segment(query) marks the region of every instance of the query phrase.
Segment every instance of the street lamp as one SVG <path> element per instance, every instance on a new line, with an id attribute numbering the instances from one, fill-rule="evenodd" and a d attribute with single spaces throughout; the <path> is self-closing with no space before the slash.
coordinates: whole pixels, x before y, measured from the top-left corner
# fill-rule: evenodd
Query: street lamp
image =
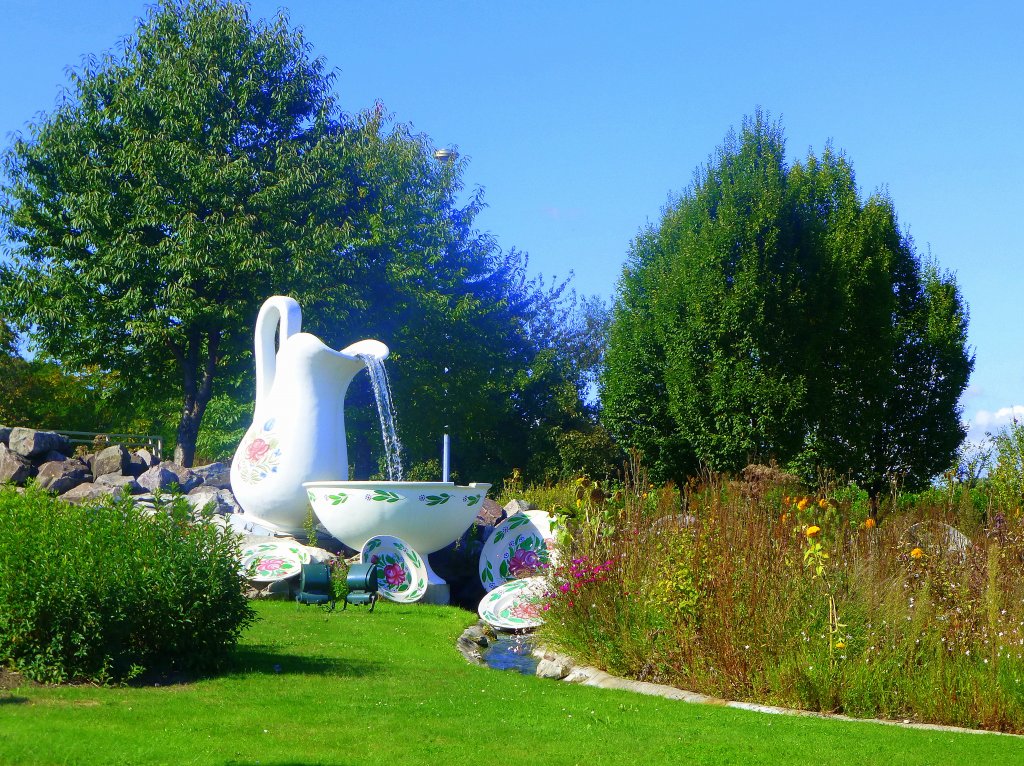
<path id="1" fill-rule="evenodd" d="M 444 427 L 442 445 L 442 482 L 448 482 L 450 477 L 450 437 L 448 431 L 448 425 L 445 423 Z M 446 148 L 438 148 L 433 154 L 434 159 L 440 163 L 447 164 L 453 161 L 458 156 L 456 151 Z M 444 372 L 445 377 L 444 388 L 444 405 L 445 414 L 447 417 L 447 376 L 449 372 L 449 367 L 445 365 Z"/>

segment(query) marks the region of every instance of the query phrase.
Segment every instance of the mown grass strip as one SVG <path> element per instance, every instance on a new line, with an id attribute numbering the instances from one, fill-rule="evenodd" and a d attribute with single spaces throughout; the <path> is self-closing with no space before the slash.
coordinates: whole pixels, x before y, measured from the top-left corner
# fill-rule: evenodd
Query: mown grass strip
<path id="1" fill-rule="evenodd" d="M 246 633 L 229 674 L 188 684 L 136 687 L 25 687 L 0 693 L 0 764 L 258 764 L 476 763 L 585 764 L 649 763 L 834 764 L 1018 764 L 1024 762 L 1024 738 L 926 731 L 761 714 L 675 702 L 627 693 L 568 685 L 471 666 L 454 650 L 454 640 L 472 617 L 458 609 L 382 603 L 372 615 L 362 608 L 332 615 L 286 603 L 259 603 L 260 622 Z"/>

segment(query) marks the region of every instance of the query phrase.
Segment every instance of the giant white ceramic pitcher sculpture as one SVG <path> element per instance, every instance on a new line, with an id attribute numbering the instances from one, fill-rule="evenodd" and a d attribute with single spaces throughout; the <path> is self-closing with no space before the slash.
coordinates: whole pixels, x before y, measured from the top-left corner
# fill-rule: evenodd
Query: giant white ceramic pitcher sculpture
<path id="1" fill-rule="evenodd" d="M 344 397 L 350 382 L 365 365 L 357 354 L 386 358 L 390 350 L 377 340 L 362 340 L 338 352 L 329 348 L 315 336 L 301 332 L 301 309 L 296 301 L 283 295 L 269 298 L 259 310 L 255 331 L 256 392 L 254 420 L 236 451 L 231 469 L 231 487 L 245 513 L 287 532 L 301 532 L 309 506 L 304 481 L 348 479 L 348 466 L 344 417 Z M 275 332 L 280 340 L 275 350 Z"/>

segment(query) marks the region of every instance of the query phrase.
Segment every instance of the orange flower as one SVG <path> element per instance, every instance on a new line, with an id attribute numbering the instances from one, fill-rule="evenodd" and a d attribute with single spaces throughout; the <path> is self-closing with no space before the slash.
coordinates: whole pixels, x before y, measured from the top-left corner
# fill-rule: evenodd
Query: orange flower
<path id="1" fill-rule="evenodd" d="M 805 497 L 798 502 L 797 507 L 799 511 L 803 511 L 807 508 L 810 503 L 809 498 Z"/>
<path id="2" fill-rule="evenodd" d="M 812 538 L 817 535 L 820 531 L 820 527 L 815 525 L 811 525 L 813 526 L 808 527 L 805 533 L 808 538 Z"/>
<path id="3" fill-rule="evenodd" d="M 910 556 L 915 559 L 920 559 L 924 555 L 924 551 L 919 547 L 916 547 L 910 552 Z"/>
<path id="4" fill-rule="evenodd" d="M 785 504 L 789 505 L 791 501 L 791 497 L 787 495 L 788 496 L 784 496 L 783 500 Z"/>
<path id="5" fill-rule="evenodd" d="M 876 522 L 874 518 L 869 517 L 865 521 L 863 526 L 867 529 L 871 529 L 876 527 Z"/>
<path id="6" fill-rule="evenodd" d="M 783 513 L 780 518 L 780 523 L 785 524 L 788 520 L 788 515 L 789 514 Z"/>

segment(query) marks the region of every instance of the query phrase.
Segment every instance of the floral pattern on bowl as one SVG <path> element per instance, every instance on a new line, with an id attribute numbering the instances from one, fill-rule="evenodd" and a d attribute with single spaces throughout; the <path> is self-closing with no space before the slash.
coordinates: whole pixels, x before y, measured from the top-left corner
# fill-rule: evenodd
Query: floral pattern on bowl
<path id="1" fill-rule="evenodd" d="M 507 630 L 533 628 L 543 624 L 543 614 L 546 598 L 546 585 L 543 577 L 529 577 L 504 583 L 485 595 L 478 606 L 478 613 L 481 618 L 495 628 Z"/>
<path id="2" fill-rule="evenodd" d="M 418 553 L 399 538 L 388 535 L 378 535 L 367 540 L 360 552 L 360 563 L 376 563 L 378 567 L 378 589 L 381 596 L 399 603 L 411 603 L 419 600 L 425 594 L 427 586 L 427 570 L 422 558 Z"/>
<path id="3" fill-rule="evenodd" d="M 497 527 L 481 551 L 479 572 L 482 585 L 489 591 L 507 582 L 539 574 L 555 563 L 554 542 L 552 529 L 553 521 L 545 512 L 516 513 Z"/>
<path id="4" fill-rule="evenodd" d="M 310 562 L 310 555 L 304 546 L 296 542 L 269 542 L 243 548 L 240 569 L 244 577 L 255 582 L 271 582 L 288 578 L 300 574 L 302 564 Z"/>

